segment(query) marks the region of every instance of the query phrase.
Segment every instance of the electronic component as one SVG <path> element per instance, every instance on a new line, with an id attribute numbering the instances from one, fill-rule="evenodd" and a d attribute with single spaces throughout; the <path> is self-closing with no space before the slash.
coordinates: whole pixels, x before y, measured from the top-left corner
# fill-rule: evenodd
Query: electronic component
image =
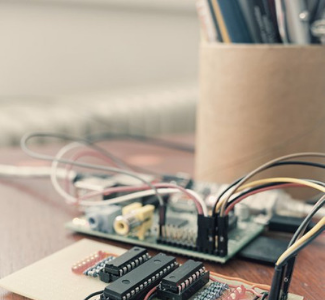
<path id="1" fill-rule="evenodd" d="M 157 240 L 157 242 L 163 244 L 190 250 L 196 251 L 196 247 L 197 233 L 195 229 L 191 228 L 176 228 L 172 226 L 166 225 L 165 228 L 165 233 L 164 238 L 161 238 Z"/>
<path id="2" fill-rule="evenodd" d="M 198 225 L 195 228 L 193 222 L 191 225 L 184 228 L 179 228 L 166 224 L 165 229 L 165 236 L 157 239 L 157 243 L 179 248 L 181 248 L 200 253 L 204 253 L 210 255 L 214 257 L 218 254 L 216 247 L 216 240 L 215 235 L 217 223 L 214 217 L 207 217 L 202 215 L 198 215 L 196 224 Z M 232 232 L 234 229 L 234 234 L 231 236 L 238 236 L 237 217 L 231 212 L 225 221 L 229 223 L 226 228 L 227 231 Z M 249 220 L 246 226 L 253 223 Z M 220 257 L 225 257 L 225 255 L 220 255 Z"/>
<path id="3" fill-rule="evenodd" d="M 247 259 L 269 264 L 274 265 L 280 256 L 288 247 L 288 241 L 281 239 L 274 238 L 265 236 L 259 236 L 243 249 L 239 252 L 239 256 Z"/>
<path id="4" fill-rule="evenodd" d="M 196 246 L 197 244 L 197 250 L 204 253 L 214 254 L 216 242 L 215 243 L 216 229 L 216 218 L 214 217 L 207 217 L 202 215 L 198 215 L 198 232 Z"/>
<path id="5" fill-rule="evenodd" d="M 214 300 L 220 298 L 229 287 L 228 285 L 220 282 L 212 282 L 210 285 L 196 296 L 192 299 L 195 300 Z"/>
<path id="6" fill-rule="evenodd" d="M 159 240 L 163 243 L 169 244 L 167 243 L 173 244 L 173 242 L 175 246 L 180 245 L 185 248 L 190 249 L 195 249 L 195 246 L 197 235 L 196 229 L 185 227 L 189 223 L 187 219 L 181 218 L 171 217 L 167 217 L 167 221 L 165 227 L 164 239 Z"/>
<path id="7" fill-rule="evenodd" d="M 237 286 L 237 287 L 230 290 L 224 290 L 221 299 L 224 300 L 244 300 L 249 299 L 250 295 L 246 294 L 247 290 L 244 285 L 239 285 L 241 286 Z M 255 295 L 254 298 L 256 298 Z"/>
<path id="8" fill-rule="evenodd" d="M 111 205 L 104 208 L 92 207 L 88 208 L 86 212 L 86 216 L 89 226 L 92 230 L 95 230 L 107 233 L 113 233 L 114 229 L 113 225 L 114 221 L 117 216 L 121 215 L 122 211 L 122 207 L 115 205 Z"/>
<path id="9" fill-rule="evenodd" d="M 175 269 L 178 265 L 174 257 L 170 256 L 160 253 L 149 260 L 137 268 L 120 278 L 115 281 L 105 288 L 104 292 L 101 296 L 101 300 L 140 300 L 144 298 L 144 295 L 161 281 L 161 279 L 167 275 Z"/>
<path id="10" fill-rule="evenodd" d="M 229 216 L 223 216 L 225 217 L 219 216 L 217 218 L 217 230 L 214 232 L 218 232 L 217 249 L 217 253 L 218 255 L 223 257 L 227 255 L 228 253 L 228 234 L 229 220 Z"/>
<path id="11" fill-rule="evenodd" d="M 184 226 L 188 224 L 188 220 L 181 218 L 171 217 L 167 217 L 166 225 L 171 226 L 177 228 L 183 227 Z"/>
<path id="12" fill-rule="evenodd" d="M 249 206 L 244 203 L 239 203 L 235 206 L 234 210 L 235 214 L 238 218 L 238 220 L 242 221 L 246 221 L 249 220 L 251 213 L 250 215 L 250 211 Z"/>
<path id="13" fill-rule="evenodd" d="M 153 220 L 153 215 L 155 208 L 153 205 L 148 205 L 142 206 L 141 203 L 133 203 L 126 206 L 122 209 L 122 215 L 117 217 L 114 222 L 114 228 L 116 233 L 120 235 L 127 235 L 131 233 L 137 236 L 140 240 L 144 240 L 146 232 L 151 228 Z"/>
<path id="14" fill-rule="evenodd" d="M 193 181 L 189 174 L 185 173 L 178 173 L 175 175 L 167 175 L 167 174 L 162 176 L 162 182 L 173 183 L 178 185 L 187 189 L 189 189 L 193 187 Z"/>
<path id="15" fill-rule="evenodd" d="M 107 256 L 109 257 L 105 258 L 89 268 L 83 272 L 84 275 L 92 277 L 98 277 L 101 271 L 109 261 L 113 260 L 116 258 L 113 256 Z"/>
<path id="16" fill-rule="evenodd" d="M 275 214 L 270 218 L 268 226 L 269 231 L 275 231 L 293 233 L 297 230 L 302 222 L 303 222 L 304 218 L 288 216 L 284 216 Z M 308 224 L 307 229 L 308 230 L 310 230 L 315 224 L 312 222 Z"/>
<path id="17" fill-rule="evenodd" d="M 97 291 L 103 290 L 107 284 L 98 280 L 94 280 L 85 276 L 80 276 L 66 267 L 73 264 L 77 257 L 89 257 L 89 253 L 97 253 L 99 248 L 106 253 L 115 253 L 118 255 L 125 253 L 125 249 L 115 247 L 106 243 L 101 243 L 90 240 L 84 239 L 43 259 L 15 273 L 0 279 L 0 287 L 31 299 L 48 300 L 76 299 L 80 300 Z M 246 293 L 244 299 L 249 300 L 257 299 L 255 294 L 251 292 L 253 284 L 256 287 L 255 291 L 261 294 L 265 291 L 259 284 L 229 277 L 220 278 L 217 274 L 210 273 L 210 282 L 208 283 L 198 291 L 195 291 L 190 299 L 193 300 L 232 300 L 237 298 L 229 298 L 240 294 L 240 290 L 235 290 L 241 287 L 242 281 L 247 285 Z M 287 300 L 303 300 L 303 297 L 289 293 Z M 148 294 L 149 291 L 143 295 L 139 293 L 139 297 L 131 298 L 125 300 L 143 300 Z M 109 285 L 111 286 L 125 277 L 142 267 L 145 263 Z M 137 278 L 139 279 L 150 273 L 147 267 Z M 169 272 L 159 278 L 153 287 L 163 280 L 164 277 L 168 277 Z M 53 292 L 48 292 L 53 290 L 53 287 L 59 287 Z M 230 289 L 225 283 L 231 283 Z M 156 263 L 153 270 L 159 267 Z M 176 262 L 171 258 L 170 263 Z M 157 274 L 151 270 L 150 274 Z M 92 300 L 99 299 L 92 296 Z M 108 254 L 113 257 L 116 254 Z M 140 273 L 134 273 L 137 277 Z M 216 283 L 211 281 L 216 279 Z M 262 297 L 258 300 L 266 299 Z M 123 286 L 128 286 L 124 283 Z M 155 299 L 161 299 L 157 297 Z M 322 297 L 317 298 L 322 299 Z"/>
<path id="18" fill-rule="evenodd" d="M 181 266 L 175 270 L 167 276 L 163 278 L 158 288 L 158 297 L 163 300 L 167 300 L 171 299 L 176 300 L 186 300 L 188 299 L 205 285 L 209 282 L 209 272 L 205 270 L 204 266 L 201 262 L 197 262 L 192 260 L 188 260 Z"/>
<path id="19" fill-rule="evenodd" d="M 197 237 L 197 216 L 187 213 L 177 213 L 167 208 L 167 222 L 169 217 L 185 219 L 189 222 L 186 226 L 179 228 L 175 228 L 166 224 L 165 229 L 165 235 L 161 238 L 157 239 L 157 224 L 153 223 L 151 230 L 147 232 L 144 240 L 135 239 L 131 234 L 125 236 L 115 233 L 109 234 L 96 231 L 89 228 L 88 222 L 84 222 L 84 218 L 76 218 L 67 224 L 66 225 L 69 229 L 89 235 L 108 238 L 107 239 L 121 242 L 125 242 L 142 247 L 147 247 L 149 246 L 160 251 L 164 249 L 173 253 L 184 255 L 201 260 L 202 259 L 222 263 L 224 263 L 228 260 L 260 234 L 263 230 L 264 226 L 255 222 L 251 219 L 244 222 L 239 222 L 233 229 L 229 231 L 228 238 L 229 239 L 228 252 L 227 256 L 219 256 L 216 252 L 212 254 L 199 252 L 196 247 Z M 154 219 L 157 220 L 157 212 L 155 212 Z M 231 215 L 229 215 L 229 220 L 231 219 Z"/>
<path id="20" fill-rule="evenodd" d="M 72 266 L 72 271 L 77 274 L 83 274 L 83 272 L 95 264 L 108 257 L 110 254 L 103 251 L 98 251 L 90 255 L 83 259 L 84 260 L 79 261 Z"/>
<path id="21" fill-rule="evenodd" d="M 102 281 L 107 283 L 116 280 L 145 262 L 150 258 L 148 253 L 146 249 L 139 247 L 133 247 L 133 248 L 108 263 L 105 264 L 104 268 L 100 271 L 99 276 Z"/>
<path id="22" fill-rule="evenodd" d="M 156 196 L 142 196 L 136 199 L 136 203 L 128 201 L 117 202 L 121 212 L 106 211 L 105 205 L 100 207 L 100 214 L 97 210 L 87 209 L 86 217 L 86 225 L 81 221 L 85 218 L 75 218 L 67 227 L 76 231 L 138 245 L 146 247 L 148 243 L 157 249 L 165 249 L 166 245 L 170 250 L 181 254 L 185 251 L 187 255 L 201 259 L 205 259 L 224 263 L 264 230 L 264 225 L 255 223 L 253 218 L 242 211 L 238 212 L 240 221 L 231 210 L 227 215 L 229 217 L 209 216 L 205 214 L 197 214 L 197 208 L 195 203 L 181 193 L 174 193 L 170 195 L 163 195 L 166 205 L 166 216 L 163 228 L 159 222 L 165 214 L 156 209 L 158 204 Z M 189 176 L 165 176 L 163 181 L 177 184 L 184 187 L 190 187 L 209 205 L 209 198 L 211 201 L 210 206 L 215 202 L 215 198 L 225 187 L 217 184 L 192 181 Z M 132 185 L 139 185 L 139 181 L 120 175 L 106 176 L 100 175 L 100 179 L 107 180 L 106 185 L 123 187 L 125 183 L 129 187 L 123 193 L 123 188 L 112 190 L 117 196 L 131 192 Z M 88 188 L 98 192 L 104 188 L 103 184 L 101 188 L 88 186 Z M 78 180 L 89 183 L 87 177 Z M 96 178 L 96 174 L 91 174 Z M 112 216 L 107 218 L 107 214 Z"/>

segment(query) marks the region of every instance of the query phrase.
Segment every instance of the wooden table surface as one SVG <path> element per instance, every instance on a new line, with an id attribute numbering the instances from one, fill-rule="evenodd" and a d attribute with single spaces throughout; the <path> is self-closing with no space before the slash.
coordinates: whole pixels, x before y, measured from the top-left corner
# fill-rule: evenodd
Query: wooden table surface
<path id="1" fill-rule="evenodd" d="M 53 190 L 49 179 L 20 179 L 0 178 L 0 278 L 10 274 L 43 258 L 85 237 L 81 234 L 73 233 L 65 229 L 63 224 L 79 214 L 74 208 L 67 206 L 60 196 Z M 194 154 L 161 148 L 155 146 L 126 141 L 120 142 L 115 141 L 108 144 L 110 151 L 128 162 L 153 170 L 170 173 L 183 172 L 193 174 Z M 306 300 L 318 300 L 325 299 L 325 281 L 324 277 L 325 255 L 325 236 L 323 234 L 298 256 L 291 288 L 292 293 L 303 295 Z M 226 264 L 206 263 L 207 269 L 226 275 L 243 278 L 254 282 L 270 284 L 273 273 L 272 267 L 235 258 Z M 30 158 L 18 148 L 0 148 L 0 163 L 4 164 L 27 165 L 37 166 L 46 164 Z M 25 298 L 6 291 L 0 288 L 0 300 L 20 300 Z M 41 151 L 55 154 L 59 146 L 53 146 L 39 147 Z M 129 249 L 129 245 L 113 242 L 98 238 L 90 238 L 94 240 L 112 244 Z M 179 257 L 179 262 L 183 262 L 185 258 Z M 152 255 L 156 251 L 151 251 Z"/>

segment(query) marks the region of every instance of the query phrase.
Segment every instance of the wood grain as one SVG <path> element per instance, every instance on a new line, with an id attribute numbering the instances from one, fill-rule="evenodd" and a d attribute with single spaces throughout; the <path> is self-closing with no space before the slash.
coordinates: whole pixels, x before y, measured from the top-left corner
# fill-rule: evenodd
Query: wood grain
<path id="1" fill-rule="evenodd" d="M 78 211 L 72 207 L 68 207 L 53 189 L 48 179 L 18 179 L 0 178 L 0 278 L 10 274 L 63 248 L 83 238 L 83 235 L 72 233 L 63 228 L 63 224 L 78 215 Z M 110 142 L 107 147 L 111 152 L 128 161 L 135 162 L 142 167 L 156 171 L 172 173 L 179 172 L 187 172 L 193 174 L 193 165 L 194 159 L 192 154 L 143 144 L 136 142 Z M 325 258 L 325 236 L 323 234 L 298 256 L 291 288 L 291 292 L 305 296 L 305 300 L 319 300 L 325 298 L 324 264 Z M 207 269 L 226 275 L 239 277 L 255 282 L 270 284 L 273 272 L 272 267 L 246 261 L 235 258 L 225 265 L 206 262 Z M 18 148 L 0 149 L 0 163 L 20 165 L 39 165 L 45 164 L 29 158 Z M 21 300 L 26 298 L 8 292 L 0 288 L 0 300 Z M 53 145 L 39 148 L 40 151 L 54 154 L 60 146 Z M 98 238 L 91 239 L 112 244 L 121 247 L 130 248 L 129 245 L 113 242 Z M 185 261 L 186 257 L 179 257 L 180 262 Z M 157 252 L 151 251 L 152 255 Z M 146 156 L 151 158 L 146 160 Z"/>

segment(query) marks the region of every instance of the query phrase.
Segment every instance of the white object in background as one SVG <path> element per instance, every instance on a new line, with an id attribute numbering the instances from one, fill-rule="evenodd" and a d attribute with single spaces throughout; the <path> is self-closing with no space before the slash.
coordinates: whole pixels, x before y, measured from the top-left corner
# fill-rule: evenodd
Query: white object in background
<path id="1" fill-rule="evenodd" d="M 89 134 L 93 132 L 121 133 L 146 135 L 165 134 L 184 132 L 193 132 L 195 128 L 195 115 L 198 96 L 198 90 L 196 82 L 176 82 L 172 83 L 163 83 L 159 85 L 151 85 L 118 89 L 106 92 L 56 97 L 49 99 L 44 98 L 16 97 L 0 97 L 0 125 L 1 131 L 0 146 L 18 144 L 22 136 L 28 131 L 55 131 L 80 136 Z"/>
<path id="2" fill-rule="evenodd" d="M 304 0 L 285 0 L 286 23 L 289 36 L 289 40 L 291 43 L 305 45 L 310 44 L 311 40 L 310 32 L 309 27 L 309 23 L 310 15 Z"/>
<path id="3" fill-rule="evenodd" d="M 0 165 L 0 177 L 13 177 L 32 178 L 49 177 L 51 176 L 52 168 L 50 167 L 36 167 L 22 166 L 4 165 Z M 67 173 L 65 169 L 60 169 L 60 168 L 56 170 L 56 177 L 60 179 L 62 179 L 66 178 L 68 174 Z M 69 172 L 69 180 L 73 179 L 76 175 L 74 171 Z"/>

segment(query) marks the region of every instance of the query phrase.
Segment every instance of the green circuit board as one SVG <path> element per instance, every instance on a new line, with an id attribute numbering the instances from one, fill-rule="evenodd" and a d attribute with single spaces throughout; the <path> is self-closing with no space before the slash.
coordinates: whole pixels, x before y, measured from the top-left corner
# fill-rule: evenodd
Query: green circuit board
<path id="1" fill-rule="evenodd" d="M 96 236 L 126 243 L 145 247 L 182 255 L 194 258 L 221 263 L 224 263 L 234 256 L 238 252 L 262 232 L 265 227 L 254 222 L 250 219 L 244 222 L 238 222 L 235 228 L 229 231 L 228 250 L 228 254 L 224 257 L 199 252 L 170 245 L 161 244 L 157 242 L 157 230 L 155 224 L 149 234 L 148 233 L 143 241 L 134 236 L 122 236 L 115 233 L 106 233 L 94 230 L 90 228 L 86 218 L 82 216 L 71 221 L 66 224 L 66 228 L 70 229 L 70 230 L 88 235 Z M 188 232 L 192 232 L 195 236 L 196 224 L 196 215 L 185 213 L 177 213 L 169 212 L 169 216 L 172 218 L 177 218 L 182 220 L 186 220 L 187 224 L 183 227 Z M 195 243 L 193 237 L 188 243 Z M 183 230 L 181 227 L 179 230 Z"/>

